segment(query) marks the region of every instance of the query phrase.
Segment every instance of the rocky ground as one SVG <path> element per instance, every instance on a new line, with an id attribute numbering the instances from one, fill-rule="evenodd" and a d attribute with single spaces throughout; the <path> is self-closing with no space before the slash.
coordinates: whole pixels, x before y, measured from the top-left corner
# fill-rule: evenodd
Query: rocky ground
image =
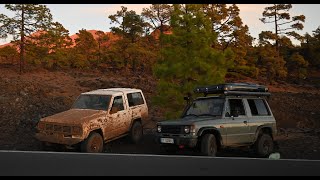
<path id="1" fill-rule="evenodd" d="M 40 143 L 34 137 L 35 131 L 35 127 L 40 118 L 47 116 L 69 109 L 77 96 L 82 92 L 99 88 L 124 87 L 141 88 L 146 96 L 150 110 L 150 122 L 145 128 L 146 135 L 144 141 L 140 144 L 136 145 L 130 144 L 126 137 L 107 144 L 106 148 L 106 152 L 117 153 L 131 153 L 158 154 L 160 153 L 158 145 L 154 143 L 153 134 L 156 121 L 163 120 L 162 111 L 152 106 L 150 100 L 155 93 L 156 81 L 151 77 L 136 73 L 116 72 L 83 71 L 71 70 L 50 71 L 42 69 L 34 69 L 20 76 L 11 66 L 0 66 L 0 149 L 9 149 L 33 151 L 40 150 Z M 279 143 L 279 150 L 281 158 L 298 159 L 320 159 L 320 109 L 319 86 L 305 84 L 303 85 L 296 85 L 284 83 L 275 83 L 269 87 L 272 94 L 269 102 L 277 121 L 279 134 L 276 138 Z M 250 149 L 228 149 L 219 153 L 219 156 L 230 156 L 255 157 Z M 186 152 L 177 152 L 180 154 L 189 154 Z M 238 81 L 248 81 L 248 79 L 242 79 Z"/>

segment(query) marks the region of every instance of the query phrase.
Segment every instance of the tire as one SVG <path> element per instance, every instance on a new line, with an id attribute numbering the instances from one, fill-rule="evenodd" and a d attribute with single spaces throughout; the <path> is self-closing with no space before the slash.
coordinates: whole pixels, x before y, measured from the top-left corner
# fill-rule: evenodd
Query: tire
<path id="1" fill-rule="evenodd" d="M 130 133 L 130 137 L 133 143 L 138 144 L 141 140 L 143 136 L 143 129 L 141 123 L 139 121 L 135 121 L 131 128 Z"/>
<path id="2" fill-rule="evenodd" d="M 255 148 L 256 154 L 260 157 L 266 157 L 272 153 L 274 149 L 274 143 L 272 137 L 268 134 L 263 134 L 259 136 L 255 144 Z"/>
<path id="3" fill-rule="evenodd" d="M 201 148 L 200 150 L 202 155 L 207 156 L 211 156 L 215 157 L 217 152 L 217 145 L 215 136 L 212 134 L 206 134 L 202 137 L 201 142 Z"/>
<path id="4" fill-rule="evenodd" d="M 47 142 L 41 142 L 40 146 L 40 150 L 43 151 L 52 151 L 53 147 L 52 149 L 52 146 L 48 146 L 47 143 Z"/>
<path id="5" fill-rule="evenodd" d="M 100 134 L 95 132 L 91 132 L 86 140 L 81 143 L 81 150 L 82 152 L 93 153 L 101 153 L 103 150 L 103 145 L 104 145 L 102 136 Z"/>

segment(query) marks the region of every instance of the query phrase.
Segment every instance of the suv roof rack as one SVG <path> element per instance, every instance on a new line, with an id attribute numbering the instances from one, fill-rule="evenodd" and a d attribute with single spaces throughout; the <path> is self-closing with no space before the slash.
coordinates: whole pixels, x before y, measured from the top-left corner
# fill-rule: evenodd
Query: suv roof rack
<path id="1" fill-rule="evenodd" d="M 268 96 L 272 95 L 268 92 L 268 88 L 266 86 L 257 84 L 249 83 L 223 83 L 225 84 L 220 84 L 207 86 L 203 87 L 199 87 L 194 90 L 195 93 L 204 93 L 205 96 L 209 94 L 215 94 L 234 95 L 238 96 L 243 95 L 262 96 Z"/>

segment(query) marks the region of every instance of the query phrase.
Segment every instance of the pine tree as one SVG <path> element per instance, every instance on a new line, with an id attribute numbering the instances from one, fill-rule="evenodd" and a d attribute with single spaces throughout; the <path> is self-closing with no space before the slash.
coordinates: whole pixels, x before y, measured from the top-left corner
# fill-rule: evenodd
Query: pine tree
<path id="1" fill-rule="evenodd" d="M 151 4 L 153 5 L 148 8 L 143 8 L 142 15 L 144 17 L 149 21 L 152 26 L 153 31 L 154 30 L 159 29 L 161 35 L 165 30 L 165 25 L 169 25 L 168 24 L 170 20 L 170 16 L 172 11 L 172 6 L 168 4 Z"/>
<path id="2" fill-rule="evenodd" d="M 146 30 L 150 25 L 149 23 L 144 21 L 144 19 L 133 10 L 129 11 L 128 12 L 127 8 L 122 6 L 120 11 L 113 15 L 110 15 L 111 23 L 114 23 L 119 26 L 111 27 L 111 31 L 121 38 L 115 43 L 113 48 L 108 52 L 111 56 L 116 62 L 119 68 L 124 66 L 127 70 L 131 64 L 132 71 L 136 71 L 139 66 L 144 68 L 143 64 L 151 64 L 153 57 L 153 53 L 148 52 L 148 48 L 142 45 L 142 41 L 148 37 L 148 34 Z"/>
<path id="3" fill-rule="evenodd" d="M 289 59 L 288 64 L 288 68 L 290 71 L 291 76 L 295 77 L 296 78 L 300 81 L 306 78 L 307 72 L 307 68 L 309 64 L 308 61 L 305 60 L 303 56 L 301 56 L 298 52 L 294 52 Z"/>
<path id="4" fill-rule="evenodd" d="M 304 41 L 301 45 L 300 54 L 304 56 L 304 59 L 308 61 L 310 63 L 310 67 L 314 67 L 320 69 L 320 27 L 319 27 L 315 30 L 314 30 L 312 35 L 306 34 L 304 37 Z"/>
<path id="5" fill-rule="evenodd" d="M 77 56 L 76 60 L 77 60 L 74 65 L 77 67 L 84 68 L 88 68 L 96 61 L 95 57 L 95 53 L 98 46 L 98 44 L 96 40 L 94 38 L 92 34 L 85 29 L 81 29 L 78 33 L 76 33 L 78 36 L 79 37 L 75 39 L 76 44 L 75 49 Z"/>
<path id="6" fill-rule="evenodd" d="M 273 79 L 285 78 L 287 73 L 287 69 L 286 65 L 287 61 L 291 61 L 290 59 L 290 55 L 287 54 L 289 49 L 293 47 L 291 40 L 287 37 L 293 37 L 301 41 L 303 40 L 301 35 L 298 34 L 295 30 L 302 30 L 304 26 L 302 24 L 305 20 L 305 15 L 291 16 L 289 12 L 292 7 L 292 4 L 275 4 L 271 6 L 266 7 L 262 14 L 263 18 L 259 19 L 266 24 L 272 23 L 274 26 L 275 32 L 269 31 L 262 31 L 259 35 L 260 44 L 264 44 L 265 48 L 272 48 L 272 46 L 275 46 L 275 52 L 271 49 L 269 51 L 274 54 L 266 55 L 272 57 L 273 57 L 275 53 L 275 60 L 278 60 L 279 62 L 274 63 L 275 67 L 273 67 L 278 74 Z"/>
<path id="7" fill-rule="evenodd" d="M 220 4 L 204 4 L 202 9 L 206 15 L 210 18 L 212 27 L 212 31 L 218 34 L 218 41 L 214 44 L 213 48 L 223 50 L 223 51 L 229 48 L 232 50 L 235 56 L 234 65 L 230 70 L 243 74 L 251 76 L 254 76 L 258 73 L 253 63 L 251 63 L 252 59 L 246 55 L 252 48 L 253 37 L 249 33 L 249 27 L 243 24 L 242 20 L 240 17 L 240 10 L 237 5 L 233 4 L 232 5 Z"/>
<path id="8" fill-rule="evenodd" d="M 38 34 L 33 36 L 27 39 L 27 47 L 28 51 L 27 55 L 32 55 L 32 61 L 38 60 L 40 62 L 46 65 L 47 67 L 52 68 L 67 66 L 70 65 L 66 57 L 67 49 L 73 44 L 72 40 L 69 36 L 69 31 L 63 27 L 63 25 L 58 22 L 54 22 L 51 26 L 47 31 L 43 31 Z M 41 60 L 41 52 L 44 54 Z"/>
<path id="9" fill-rule="evenodd" d="M 18 57 L 18 52 L 16 48 L 11 46 L 7 46 L 0 48 L 0 62 L 2 58 L 4 62 L 9 63 L 9 62 L 13 65 Z"/>
<path id="10" fill-rule="evenodd" d="M 105 32 L 101 31 L 97 31 L 95 34 L 98 36 L 96 40 L 97 40 L 98 46 L 98 59 L 99 63 L 102 62 L 102 54 L 101 56 L 102 52 L 102 45 L 107 42 L 110 38 L 109 37 Z"/>
<path id="11" fill-rule="evenodd" d="M 217 35 L 213 32 L 212 32 L 210 19 L 206 17 L 201 9 L 201 5 L 194 5 L 189 4 L 185 5 L 174 5 L 174 9 L 171 18 L 170 25 L 173 30 L 172 35 L 163 35 L 163 48 L 161 52 L 161 58 L 155 66 L 154 71 L 155 76 L 159 79 L 157 90 L 158 94 L 154 99 L 154 104 L 164 107 L 168 109 L 167 117 L 177 117 L 180 112 L 182 111 L 184 103 L 183 97 L 188 95 L 193 92 L 193 89 L 197 86 L 209 85 L 224 82 L 224 78 L 227 71 L 228 66 L 233 63 L 231 58 L 232 54 L 228 51 L 223 53 L 213 49 L 212 44 L 216 42 Z"/>
<path id="12" fill-rule="evenodd" d="M 121 5 L 121 10 L 116 12 L 116 14 L 108 16 L 111 21 L 111 23 L 114 23 L 120 26 L 118 27 L 112 27 L 110 28 L 112 32 L 123 37 L 128 39 L 133 43 L 137 42 L 139 39 L 144 33 L 144 27 L 148 25 L 148 23 L 144 22 L 143 18 L 134 11 L 133 10 L 129 11 L 128 11 L 126 7 L 122 6 Z"/>
<path id="13" fill-rule="evenodd" d="M 274 23 L 274 27 L 275 31 L 273 32 L 269 31 L 261 32 L 267 34 L 268 40 L 274 40 L 276 49 L 279 53 L 279 46 L 280 46 L 279 42 L 280 36 L 292 36 L 299 40 L 302 40 L 301 36 L 296 32 L 292 30 L 302 30 L 304 27 L 302 23 L 303 22 L 305 21 L 305 16 L 303 15 L 294 16 L 290 16 L 289 12 L 293 5 L 289 4 L 275 4 L 272 6 L 266 7 L 262 14 L 263 18 L 259 19 L 264 23 Z"/>
<path id="14" fill-rule="evenodd" d="M 0 37 L 6 38 L 9 35 L 13 35 L 15 40 L 19 39 L 20 55 L 20 73 L 22 73 L 24 66 L 25 47 L 26 43 L 26 37 L 39 30 L 46 30 L 50 25 L 52 20 L 52 16 L 49 9 L 45 5 L 31 4 L 5 4 L 5 8 L 16 13 L 14 17 L 11 18 L 3 14 L 0 14 Z"/>

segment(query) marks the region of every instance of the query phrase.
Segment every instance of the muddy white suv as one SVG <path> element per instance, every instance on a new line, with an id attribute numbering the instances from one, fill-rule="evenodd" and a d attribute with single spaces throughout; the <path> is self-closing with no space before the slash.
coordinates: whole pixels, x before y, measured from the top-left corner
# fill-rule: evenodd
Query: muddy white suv
<path id="1" fill-rule="evenodd" d="M 259 156 L 268 156 L 274 149 L 274 142 L 273 138 L 277 132 L 276 125 L 276 121 L 268 104 L 267 99 L 270 95 L 267 87 L 261 85 L 245 83 L 228 83 L 198 88 L 194 89 L 196 93 L 203 93 L 203 96 L 199 97 L 194 100 L 189 102 L 181 118 L 177 120 L 168 120 L 157 123 L 157 140 L 160 144 L 163 150 L 171 150 L 175 148 L 186 148 L 184 147 L 194 148 L 199 151 L 204 155 L 211 156 L 215 156 L 218 150 L 225 147 L 229 147 L 250 146 L 255 149 Z M 187 96 L 185 99 L 188 100 Z"/>
<path id="2" fill-rule="evenodd" d="M 148 109 L 145 98 L 141 90 L 128 88 L 111 88 L 109 89 L 100 89 L 83 93 L 78 97 L 71 109 L 48 117 L 42 118 L 37 125 L 38 132 L 35 137 L 47 145 L 58 144 L 63 145 L 69 148 L 73 148 L 80 147 L 82 152 L 93 152 L 98 153 L 103 151 L 103 144 L 124 136 L 129 135 L 135 144 L 140 141 L 143 134 L 143 126 L 147 119 L 148 115 Z"/>

